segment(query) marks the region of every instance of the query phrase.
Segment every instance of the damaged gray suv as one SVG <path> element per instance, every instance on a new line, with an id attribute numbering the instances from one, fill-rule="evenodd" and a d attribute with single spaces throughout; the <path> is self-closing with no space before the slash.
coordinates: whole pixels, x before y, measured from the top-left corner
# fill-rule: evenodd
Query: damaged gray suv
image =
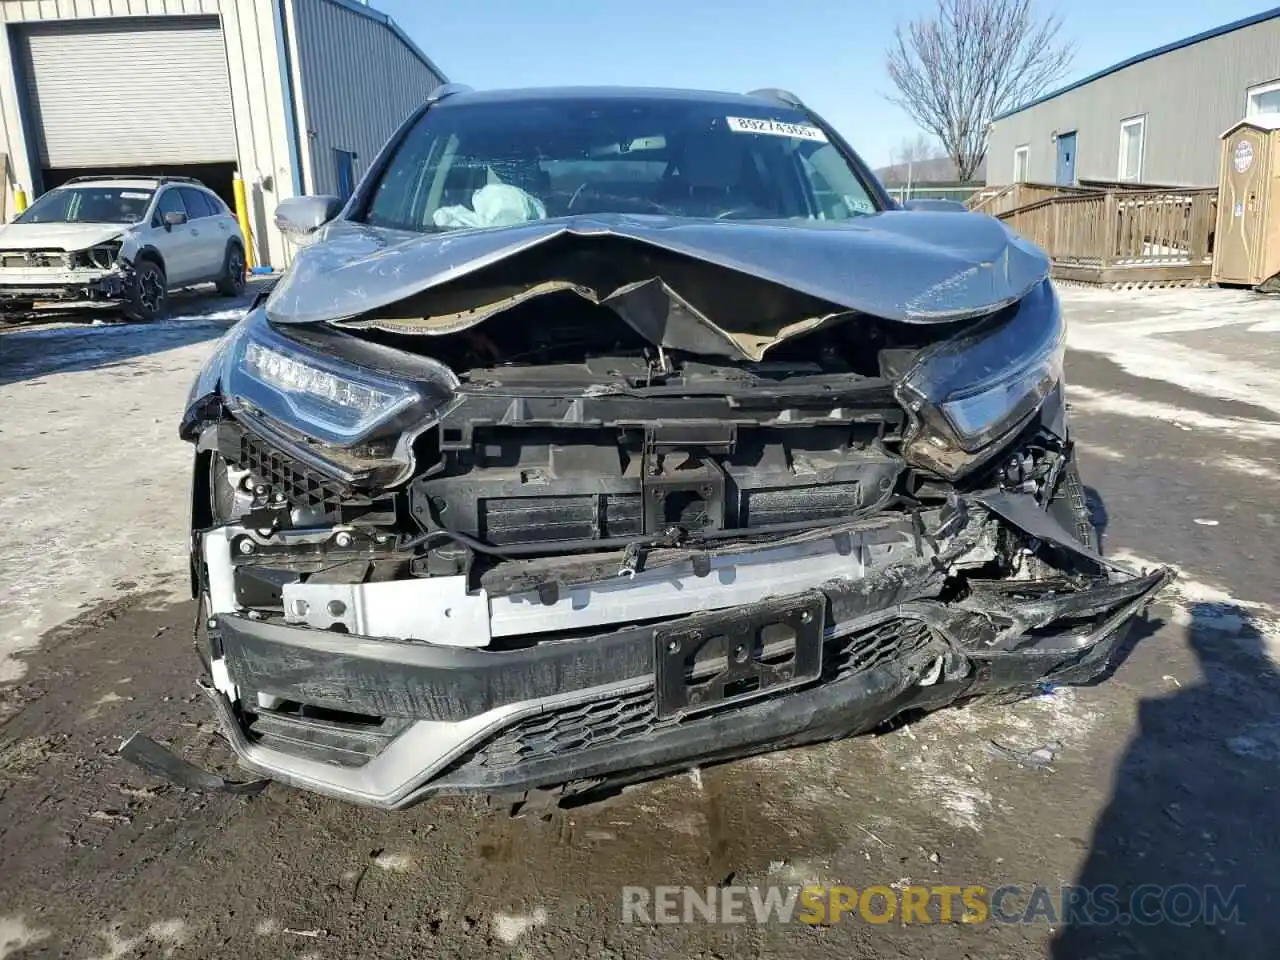
<path id="1" fill-rule="evenodd" d="M 608 89 L 477 92 L 446 86 L 403 124 L 348 201 L 313 196 L 284 202 L 276 222 L 306 242 L 286 275 L 227 336 L 196 382 L 180 431 L 196 447 L 191 542 L 195 594 L 203 601 L 205 691 L 241 764 L 270 778 L 373 806 L 396 808 L 444 792 L 579 797 L 705 763 L 867 731 L 901 714 L 985 695 L 1091 680 L 1106 671 L 1118 641 L 1171 574 L 1126 572 L 1099 555 L 1072 452 L 1063 396 L 1064 325 L 1044 254 L 986 215 L 898 207 L 839 135 L 791 94 Z"/>

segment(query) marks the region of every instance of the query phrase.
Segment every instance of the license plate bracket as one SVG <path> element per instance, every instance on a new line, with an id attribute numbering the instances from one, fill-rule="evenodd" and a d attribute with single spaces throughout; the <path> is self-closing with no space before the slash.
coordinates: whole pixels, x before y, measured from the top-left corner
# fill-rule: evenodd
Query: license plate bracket
<path id="1" fill-rule="evenodd" d="M 678 717 L 748 701 L 815 680 L 821 675 L 826 597 L 815 591 L 689 617 L 676 625 L 660 627 L 654 630 L 656 677 L 656 711 L 658 718 Z"/>

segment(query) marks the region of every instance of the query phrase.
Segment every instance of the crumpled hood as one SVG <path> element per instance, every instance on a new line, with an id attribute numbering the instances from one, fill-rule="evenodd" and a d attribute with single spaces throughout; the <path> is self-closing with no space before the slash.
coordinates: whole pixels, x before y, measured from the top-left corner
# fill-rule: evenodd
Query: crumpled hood
<path id="1" fill-rule="evenodd" d="M 908 323 L 929 323 L 982 315 L 1017 301 L 1048 276 L 1049 262 L 1044 253 L 990 216 L 952 212 L 891 211 L 847 221 L 730 222 L 649 216 L 597 215 L 555 219 L 505 227 L 424 234 L 381 229 L 341 220 L 329 225 L 298 256 L 265 305 L 269 318 L 277 324 L 351 320 L 386 327 L 376 316 L 396 318 L 395 330 L 438 335 L 458 331 L 532 296 L 568 289 L 611 307 L 642 334 L 663 346 L 758 360 L 772 344 L 834 318 L 860 313 Z"/>
<path id="2" fill-rule="evenodd" d="M 61 249 L 69 252 L 81 250 L 118 237 L 129 228 L 127 224 L 79 223 L 12 223 L 0 228 L 0 249 L 15 250 L 42 249 Z"/>

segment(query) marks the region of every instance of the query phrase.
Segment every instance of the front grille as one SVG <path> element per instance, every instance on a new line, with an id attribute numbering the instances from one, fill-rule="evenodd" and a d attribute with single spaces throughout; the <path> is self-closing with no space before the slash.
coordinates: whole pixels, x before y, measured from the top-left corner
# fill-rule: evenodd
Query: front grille
<path id="1" fill-rule="evenodd" d="M 797 487 L 784 487 L 743 491 L 743 527 L 757 527 L 801 521 L 816 521 L 849 517 L 864 506 L 864 484 L 856 482 Z"/>
<path id="2" fill-rule="evenodd" d="M 333 765 L 347 767 L 362 766 L 379 753 L 410 724 L 407 720 L 328 715 L 325 711 L 290 704 L 290 709 L 265 711 L 248 716 L 247 734 L 256 743 L 294 755 L 299 755 Z"/>
<path id="3" fill-rule="evenodd" d="M 248 432 L 243 432 L 240 437 L 238 465 L 275 490 L 283 493 L 289 502 L 295 506 L 318 509 L 328 514 L 337 512 L 346 494 L 340 485 L 279 452 Z"/>
<path id="4" fill-rule="evenodd" d="M 635 536 L 644 533 L 641 498 L 639 494 L 609 493 L 572 496 L 511 497 L 487 499 L 478 504 L 482 537 L 491 543 L 501 545 L 521 543 L 528 539 L 529 531 L 537 531 L 541 540 L 554 541 Z"/>
<path id="5" fill-rule="evenodd" d="M 6 268 L 13 268 L 26 269 L 36 267 L 66 267 L 66 255 L 62 250 L 34 251 L 0 253 L 0 265 Z"/>
<path id="6" fill-rule="evenodd" d="M 460 766 L 502 770 L 570 754 L 593 747 L 636 739 L 678 723 L 678 719 L 657 720 L 653 693 L 651 689 L 581 704 L 553 709 L 517 722 L 469 755 Z M 928 627 L 919 621 L 895 619 L 826 643 L 823 683 L 842 681 L 923 649 L 933 637 Z"/>
<path id="7" fill-rule="evenodd" d="M 491 769 L 504 769 L 611 743 L 645 736 L 659 727 L 672 725 L 676 720 L 658 721 L 655 716 L 654 697 L 652 689 L 639 692 L 556 709 L 525 719 L 506 729 L 474 753 L 468 765 Z"/>
<path id="8" fill-rule="evenodd" d="M 914 620 L 894 619 L 827 644 L 824 674 L 832 681 L 838 681 L 865 672 L 923 649 L 932 639 L 931 631 L 924 623 Z"/>

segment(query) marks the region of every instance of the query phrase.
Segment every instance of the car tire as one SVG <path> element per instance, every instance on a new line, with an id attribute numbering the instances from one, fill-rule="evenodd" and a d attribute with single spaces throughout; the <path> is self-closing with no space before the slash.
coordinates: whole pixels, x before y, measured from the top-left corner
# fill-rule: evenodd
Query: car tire
<path id="1" fill-rule="evenodd" d="M 246 267 L 244 251 L 238 243 L 230 243 L 227 248 L 224 260 L 223 274 L 216 283 L 217 292 L 221 295 L 227 297 L 236 297 L 241 295 L 244 291 L 246 283 Z"/>
<path id="2" fill-rule="evenodd" d="M 137 262 L 134 268 L 133 287 L 131 298 L 124 311 L 129 319 L 140 322 L 152 322 L 164 319 L 168 314 L 169 305 L 167 279 L 164 268 L 153 259 L 144 259 Z"/>

